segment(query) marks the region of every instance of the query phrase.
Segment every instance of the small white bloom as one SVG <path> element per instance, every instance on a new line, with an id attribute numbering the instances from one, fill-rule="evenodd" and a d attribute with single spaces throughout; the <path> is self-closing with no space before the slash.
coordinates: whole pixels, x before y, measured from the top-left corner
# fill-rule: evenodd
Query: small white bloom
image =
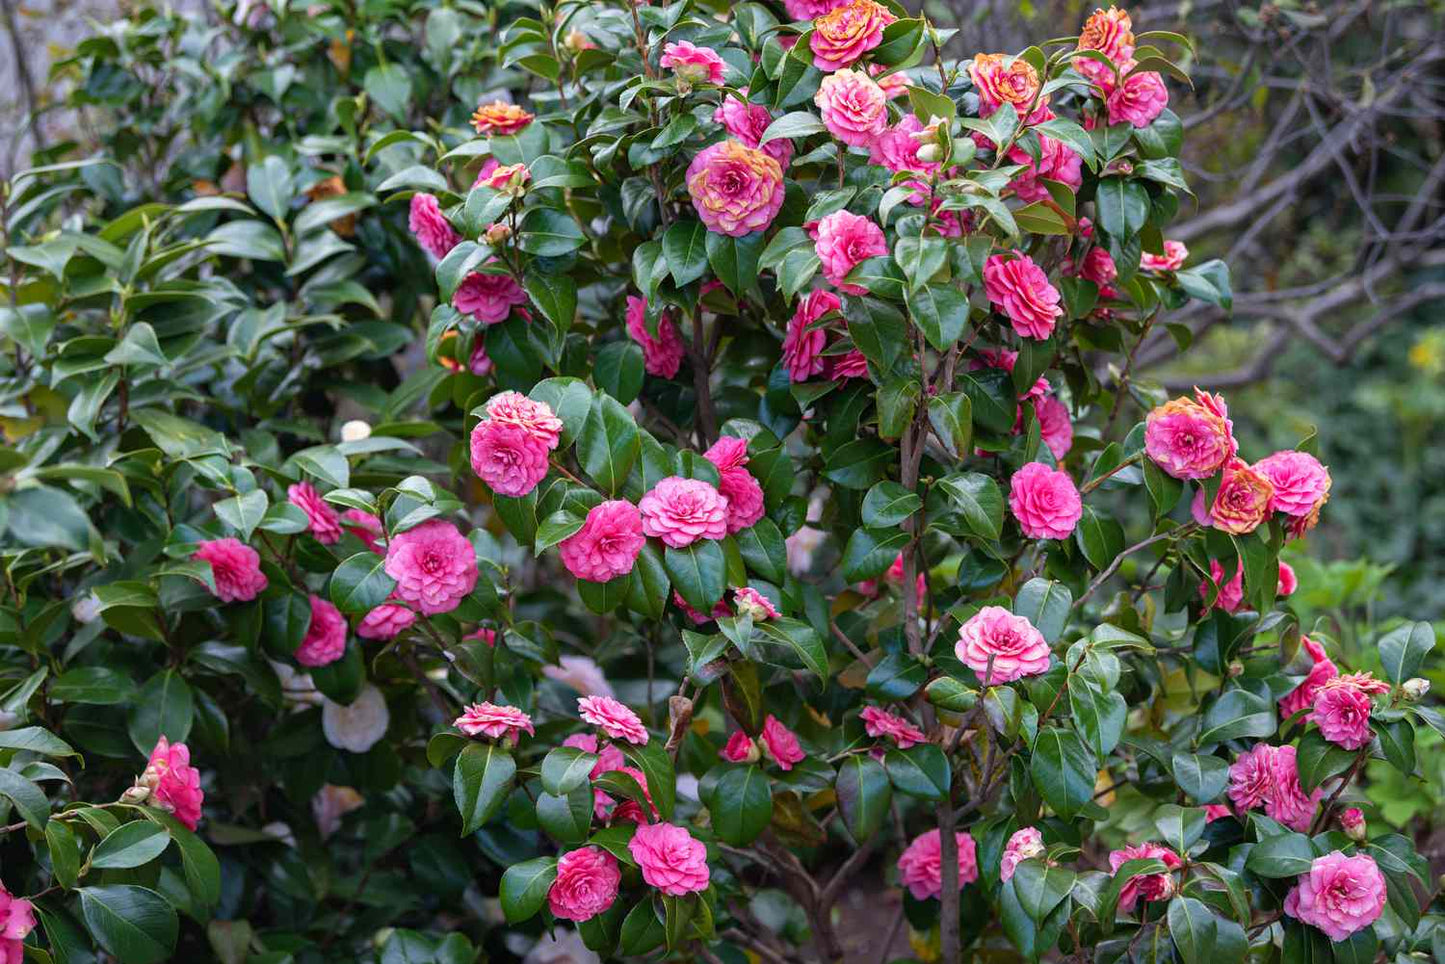
<path id="1" fill-rule="evenodd" d="M 328 699 L 323 702 L 323 729 L 326 739 L 332 746 L 358 754 L 367 752 L 383 737 L 389 724 L 389 714 L 383 694 L 374 686 L 367 683 L 351 705 L 341 705 Z"/>
<path id="2" fill-rule="evenodd" d="M 1402 685 L 1402 694 L 1407 701 L 1416 702 L 1422 699 L 1429 692 L 1431 685 L 1429 680 L 1417 677 L 1405 681 Z"/>
<path id="3" fill-rule="evenodd" d="M 363 420 L 350 420 L 342 425 L 340 432 L 342 441 L 347 442 L 361 441 L 370 437 L 372 430 L 370 424 Z"/>
<path id="4" fill-rule="evenodd" d="M 78 623 L 87 624 L 92 622 L 100 615 L 100 600 L 92 593 L 88 593 L 74 602 L 71 608 L 72 615 Z"/>

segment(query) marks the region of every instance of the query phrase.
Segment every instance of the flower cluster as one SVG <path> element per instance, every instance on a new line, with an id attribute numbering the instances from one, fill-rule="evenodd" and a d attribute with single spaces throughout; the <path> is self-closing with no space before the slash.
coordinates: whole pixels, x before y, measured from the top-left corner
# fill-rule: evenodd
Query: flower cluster
<path id="1" fill-rule="evenodd" d="M 535 488 L 547 474 L 549 453 L 559 446 L 562 422 L 546 403 L 534 401 L 516 392 L 502 392 L 487 403 L 485 416 L 473 429 L 470 439 L 470 460 L 474 472 L 497 494 L 512 497 L 525 496 Z"/>

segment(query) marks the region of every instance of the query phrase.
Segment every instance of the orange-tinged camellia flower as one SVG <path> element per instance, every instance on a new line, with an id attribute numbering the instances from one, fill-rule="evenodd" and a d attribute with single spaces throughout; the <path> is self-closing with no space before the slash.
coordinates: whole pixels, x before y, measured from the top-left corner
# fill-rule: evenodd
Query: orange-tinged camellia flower
<path id="1" fill-rule="evenodd" d="M 980 99 L 980 116 L 990 116 L 1005 103 L 1013 105 L 1021 117 L 1033 104 L 1036 113 L 1046 105 L 1047 97 L 1039 97 L 1037 105 L 1033 102 L 1040 89 L 1040 80 L 1036 69 L 1024 59 L 1006 54 L 977 54 L 968 69 Z M 1031 115 L 1030 120 L 1038 119 Z"/>
<path id="2" fill-rule="evenodd" d="M 489 104 L 480 105 L 473 114 L 471 119 L 474 129 L 481 135 L 510 135 L 519 133 L 533 121 L 534 115 L 517 105 L 499 99 Z"/>
<path id="3" fill-rule="evenodd" d="M 836 8 L 815 20 L 810 46 L 814 56 L 814 64 L 820 71 L 831 72 L 851 65 L 881 43 L 884 27 L 897 20 L 893 14 L 873 0 L 855 0 Z"/>
<path id="4" fill-rule="evenodd" d="M 1235 459 L 1226 468 L 1223 480 L 1210 510 L 1213 527 L 1234 534 L 1243 534 L 1253 531 L 1267 516 L 1274 489 L 1268 478 L 1256 471 L 1241 459 Z"/>
<path id="5" fill-rule="evenodd" d="M 777 160 L 765 153 L 730 139 L 707 147 L 694 158 L 686 172 L 686 182 L 696 211 L 709 231 L 737 237 L 765 229 L 776 216 L 784 200 L 782 170 Z"/>
<path id="6" fill-rule="evenodd" d="M 1127 12 L 1112 5 L 1108 10 L 1098 9 L 1086 20 L 1076 48 L 1082 50 L 1096 50 L 1104 54 L 1117 63 L 1130 58 L 1136 48 L 1131 19 Z"/>

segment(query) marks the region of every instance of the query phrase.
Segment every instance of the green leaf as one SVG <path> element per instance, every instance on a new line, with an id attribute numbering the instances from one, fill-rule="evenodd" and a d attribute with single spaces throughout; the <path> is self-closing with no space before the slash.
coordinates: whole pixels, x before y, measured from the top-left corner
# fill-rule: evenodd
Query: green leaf
<path id="1" fill-rule="evenodd" d="M 1416 765 L 1415 736 L 1414 726 L 1407 720 L 1381 721 L 1375 727 L 1381 751 L 1389 764 L 1407 776 L 1413 774 Z"/>
<path id="2" fill-rule="evenodd" d="M 1296 755 L 1300 785 L 1305 794 L 1310 794 L 1326 780 L 1347 770 L 1354 762 L 1356 754 L 1325 740 L 1318 730 L 1312 729 L 1301 738 Z"/>
<path id="3" fill-rule="evenodd" d="M 385 601 L 396 587 L 396 582 L 384 571 L 386 557 L 368 550 L 354 554 L 343 561 L 331 575 L 328 592 L 331 600 L 344 614 L 365 614 Z"/>
<path id="4" fill-rule="evenodd" d="M 726 560 L 720 543 L 710 540 L 700 540 L 682 548 L 666 547 L 664 554 L 664 566 L 673 585 L 688 604 L 700 612 L 709 614 L 727 588 Z"/>
<path id="5" fill-rule="evenodd" d="M 95 847 L 90 858 L 91 866 L 96 869 L 127 869 L 139 867 L 158 857 L 170 843 L 170 835 L 161 825 L 142 820 L 137 820 L 122 825 L 102 839 Z"/>
<path id="6" fill-rule="evenodd" d="M 740 237 L 734 237 L 709 231 L 706 235 L 706 247 L 708 260 L 717 278 L 737 296 L 756 284 L 759 270 L 759 260 L 765 237 L 763 232 L 756 232 Z"/>
<path id="7" fill-rule="evenodd" d="M 923 686 L 927 679 L 927 669 L 917 657 L 901 653 L 889 653 L 872 668 L 867 677 L 866 688 L 869 694 L 883 701 L 906 699 Z"/>
<path id="8" fill-rule="evenodd" d="M 411 75 L 404 66 L 394 63 L 383 63 L 369 69 L 363 79 L 363 87 L 369 97 L 386 112 L 397 120 L 404 121 L 412 98 L 412 86 Z"/>
<path id="9" fill-rule="evenodd" d="M 1427 622 L 1420 621 L 1406 623 L 1389 632 L 1379 640 L 1378 647 L 1380 658 L 1387 678 L 1397 685 L 1418 676 L 1425 657 L 1432 651 L 1435 645 L 1435 633 L 1432 625 Z"/>
<path id="10" fill-rule="evenodd" d="M 1143 228 L 1148 219 L 1150 203 L 1148 194 L 1144 187 L 1136 182 L 1115 176 L 1100 179 L 1097 187 L 1095 201 L 1098 225 L 1109 235 L 1122 240 L 1130 238 Z"/>
<path id="11" fill-rule="evenodd" d="M 8 517 L 7 536 L 24 545 L 40 548 L 57 547 L 79 552 L 88 551 L 93 529 L 86 513 L 68 492 L 47 486 L 34 486 L 15 490 L 7 497 Z"/>
<path id="12" fill-rule="evenodd" d="M 217 517 L 244 541 L 249 540 L 255 529 L 265 515 L 269 505 L 269 497 L 264 489 L 258 489 L 222 500 L 214 504 L 213 508 Z"/>
<path id="13" fill-rule="evenodd" d="M 628 957 L 644 955 L 662 945 L 666 938 L 665 924 L 659 918 L 652 895 L 648 893 L 629 911 L 622 924 L 619 946 L 619 953 Z"/>
<path id="14" fill-rule="evenodd" d="M 63 887 L 70 889 L 75 887 L 78 880 L 81 863 L 80 844 L 75 834 L 64 821 L 57 820 L 47 821 L 45 828 L 45 835 L 51 866 L 57 882 Z"/>
<path id="15" fill-rule="evenodd" d="M 700 221 L 688 220 L 673 223 L 663 236 L 663 251 L 674 282 L 681 287 L 699 278 L 706 272 L 708 265 L 707 240 L 708 231 Z"/>
<path id="16" fill-rule="evenodd" d="M 996 481 L 990 476 L 980 473 L 963 473 L 945 477 L 938 483 L 948 496 L 953 507 L 959 511 L 969 529 L 984 540 L 997 540 L 1002 532 L 1003 510 L 1003 497 Z"/>
<path id="17" fill-rule="evenodd" d="M 143 686 L 129 715 L 128 730 L 132 743 L 139 752 L 148 757 L 162 735 L 172 743 L 184 742 L 190 732 L 194 716 L 194 701 L 191 689 L 176 669 L 165 669 L 152 676 Z"/>
<path id="18" fill-rule="evenodd" d="M 675 808 L 677 779 L 673 761 L 660 741 L 652 740 L 641 746 L 629 744 L 622 747 L 624 755 L 635 767 L 643 772 L 654 804 L 663 820 L 672 820 Z"/>
<path id="19" fill-rule="evenodd" d="M 553 857 L 539 857 L 510 866 L 503 875 L 499 890 L 500 902 L 508 924 L 516 924 L 529 919 L 540 911 L 546 901 L 548 892 L 557 875 L 557 859 Z"/>
<path id="20" fill-rule="evenodd" d="M 252 202 L 261 210 L 277 221 L 285 221 L 294 193 L 294 186 L 291 174 L 285 160 L 272 154 L 259 163 L 252 163 L 247 168 L 247 192 Z"/>
<path id="21" fill-rule="evenodd" d="M 1010 434 L 1016 419 L 1018 408 L 1017 399 L 1010 374 L 1002 369 L 982 369 L 970 372 L 962 371 L 957 373 L 956 381 L 961 389 L 970 399 L 974 423 L 976 427 L 998 435 Z"/>
<path id="22" fill-rule="evenodd" d="M 1217 258 L 1203 264 L 1179 270 L 1175 274 L 1175 278 L 1181 287 L 1190 297 L 1221 308 L 1227 313 L 1232 311 L 1232 287 L 1229 269 L 1225 263 Z"/>
<path id="23" fill-rule="evenodd" d="M 1055 727 L 1048 727 L 1039 733 L 1035 741 L 1030 770 L 1034 784 L 1045 801 L 1065 820 L 1071 820 L 1092 802 L 1097 770 L 1097 760 L 1093 752 L 1077 733 Z"/>
<path id="24" fill-rule="evenodd" d="M 32 726 L 0 732 L 0 749 L 28 751 L 54 757 L 81 756 L 68 743 L 42 727 Z M 55 695 L 56 687 L 53 683 L 50 695 L 52 699 L 59 699 Z"/>
<path id="25" fill-rule="evenodd" d="M 21 818 L 34 829 L 41 830 L 45 827 L 49 813 L 49 802 L 45 794 L 37 784 L 23 777 L 12 769 L 0 768 L 0 797 L 8 798 Z"/>
<path id="26" fill-rule="evenodd" d="M 221 893 L 220 864 L 211 849 L 192 831 L 183 825 L 172 815 L 149 807 L 146 811 L 147 818 L 165 827 L 176 844 L 181 856 L 184 875 L 193 899 L 199 907 L 209 909 L 219 904 Z"/>
<path id="27" fill-rule="evenodd" d="M 862 754 L 850 754 L 840 763 L 835 788 L 839 810 L 849 834 L 856 845 L 860 845 L 879 831 L 888 813 L 891 799 L 891 783 L 884 766 L 870 756 Z"/>
<path id="28" fill-rule="evenodd" d="M 555 257 L 569 253 L 583 246 L 587 240 L 581 229 L 570 215 L 551 208 L 537 207 L 531 209 L 523 219 L 517 235 L 517 244 L 520 249 L 530 254 L 543 257 Z"/>
<path id="29" fill-rule="evenodd" d="M 1227 692 L 1210 707 L 1204 716 L 1203 729 L 1198 739 L 1200 747 L 1207 747 L 1222 742 L 1245 738 L 1263 738 L 1271 736 L 1276 732 L 1277 724 L 1274 705 L 1262 697 L 1242 689 L 1235 689 Z"/>
<path id="30" fill-rule="evenodd" d="M 1036 577 L 1024 584 L 1015 596 L 1013 612 L 1028 619 L 1050 644 L 1058 641 L 1067 625 L 1072 605 L 1072 594 L 1066 586 L 1059 582 Z"/>
<path id="31" fill-rule="evenodd" d="M 783 138 L 794 139 L 826 132 L 827 128 L 819 117 L 809 111 L 794 111 L 777 118 L 770 123 L 763 133 L 759 141 L 759 148 L 772 140 Z"/>
<path id="32" fill-rule="evenodd" d="M 781 585 L 786 577 L 786 543 L 777 525 L 765 517 L 760 519 L 752 526 L 735 533 L 733 537 L 748 568 L 766 579 Z"/>
<path id="33" fill-rule="evenodd" d="M 1206 825 L 1205 812 L 1203 808 L 1186 808 L 1173 803 L 1161 805 L 1155 813 L 1154 821 L 1161 837 L 1174 850 L 1180 853 L 1186 853 L 1202 835 Z"/>
<path id="34" fill-rule="evenodd" d="M 1123 550 L 1125 541 L 1123 528 L 1118 521 L 1107 515 L 1099 513 L 1094 507 L 1085 505 L 1074 532 L 1075 540 L 1089 565 L 1100 571 L 1105 570 Z"/>
<path id="35" fill-rule="evenodd" d="M 1181 790 L 1197 804 L 1208 804 L 1218 799 L 1227 785 L 1229 764 L 1218 757 L 1194 754 L 1176 753 L 1172 759 L 1172 769 L 1175 780 Z"/>
<path id="36" fill-rule="evenodd" d="M 960 392 L 952 392 L 931 396 L 928 400 L 928 415 L 931 426 L 949 454 L 958 459 L 964 458 L 971 454 L 973 429 L 972 402 L 967 394 Z"/>
<path id="37" fill-rule="evenodd" d="M 756 628 L 771 641 L 781 644 L 788 650 L 793 658 L 792 662 L 813 673 L 822 681 L 828 680 L 828 654 L 823 640 L 812 626 L 802 621 L 786 617 L 780 617 L 757 624 Z"/>
<path id="38" fill-rule="evenodd" d="M 909 532 L 898 527 L 875 530 L 866 528 L 855 529 L 849 539 L 844 552 L 842 567 L 844 579 L 851 584 L 876 578 L 888 569 L 911 538 Z"/>
<path id="39" fill-rule="evenodd" d="M 593 813 L 594 800 L 591 785 L 575 787 L 568 794 L 560 795 L 544 792 L 538 796 L 535 809 L 538 822 L 545 833 L 563 846 L 579 844 L 585 840 L 590 829 Z"/>
<path id="40" fill-rule="evenodd" d="M 1068 692 L 1071 711 L 1076 725 L 1100 757 L 1108 755 L 1118 744 L 1122 737 L 1128 711 L 1123 695 L 1115 691 L 1103 692 L 1087 681 L 1078 679 L 1070 687 Z"/>
<path id="41" fill-rule="evenodd" d="M 103 949 L 123 964 L 158 964 L 171 959 L 177 940 L 179 924 L 175 910 L 161 895 L 147 888 L 123 884 L 79 888 L 81 910 L 87 927 Z"/>
<path id="42" fill-rule="evenodd" d="M 641 443 L 638 428 L 632 417 L 618 400 L 604 393 L 596 396 L 578 436 L 577 455 L 584 471 L 609 495 L 615 495 L 627 478 L 640 453 Z"/>
<path id="43" fill-rule="evenodd" d="M 561 273 L 533 271 L 526 274 L 523 286 L 532 303 L 544 317 L 551 321 L 558 331 L 565 332 L 569 330 L 576 316 L 578 299 L 576 281 L 569 275 Z"/>
<path id="44" fill-rule="evenodd" d="M 914 745 L 906 750 L 890 749 L 886 752 L 883 762 L 893 786 L 900 792 L 923 800 L 936 801 L 943 800 L 949 791 L 952 778 L 951 768 L 947 757 L 938 746 L 928 743 Z"/>
<path id="45" fill-rule="evenodd" d="M 1101 894 L 1097 909 L 1096 918 L 1105 937 L 1113 931 L 1118 903 L 1122 891 L 1132 879 L 1139 876 L 1166 873 L 1168 868 L 1162 861 L 1156 858 L 1130 860 L 1124 863 L 1114 872 L 1111 881 Z"/>
<path id="46" fill-rule="evenodd" d="M 1013 878 L 1015 889 L 1020 905 L 1033 921 L 1041 924 L 1049 915 L 1069 894 L 1073 888 L 1077 876 L 1074 871 L 1061 867 L 1051 866 L 1039 859 L 1028 859 L 1017 864 Z"/>
<path id="47" fill-rule="evenodd" d="M 592 378 L 598 387 L 624 405 L 631 404 L 643 387 L 645 375 L 645 360 L 642 347 L 633 340 L 608 342 L 598 350 Z"/>
<path id="48" fill-rule="evenodd" d="M 1308 872 L 1316 855 L 1309 837 L 1301 833 L 1285 833 L 1260 840 L 1250 851 L 1245 862 L 1246 869 L 1261 877 L 1274 878 L 1291 878 Z"/>
<path id="49" fill-rule="evenodd" d="M 467 836 L 491 819 L 501 808 L 512 788 L 517 766 L 510 753 L 495 744 L 473 743 L 463 749 L 455 764 L 453 783 L 454 800 L 462 817 L 462 836 Z"/>
<path id="50" fill-rule="evenodd" d="M 863 524 L 867 527 L 877 529 L 896 527 L 909 518 L 922 506 L 922 499 L 915 493 L 893 481 L 883 481 L 872 487 L 864 498 L 861 511 Z"/>
<path id="51" fill-rule="evenodd" d="M 1217 921 L 1210 909 L 1202 901 L 1180 895 L 1170 901 L 1167 916 L 1169 932 L 1183 964 L 1207 964 L 1214 956 L 1217 928 Z"/>
<path id="52" fill-rule="evenodd" d="M 739 847 L 747 846 L 760 835 L 772 820 L 773 804 L 768 779 L 758 766 L 728 766 L 726 771 L 713 789 L 708 804 L 714 831 L 723 842 Z"/>
<path id="53" fill-rule="evenodd" d="M 598 758 L 596 754 L 587 753 L 577 747 L 559 746 L 550 751 L 544 759 L 541 768 L 541 779 L 544 790 L 550 794 L 563 795 L 587 783 L 592 769 L 596 765 Z"/>

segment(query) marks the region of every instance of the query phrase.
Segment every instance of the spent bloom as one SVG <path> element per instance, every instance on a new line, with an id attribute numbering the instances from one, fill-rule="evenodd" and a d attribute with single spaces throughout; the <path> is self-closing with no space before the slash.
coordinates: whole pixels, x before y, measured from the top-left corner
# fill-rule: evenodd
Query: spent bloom
<path id="1" fill-rule="evenodd" d="M 484 736 L 493 739 L 508 738 L 519 739 L 522 732 L 535 736 L 534 726 L 529 714 L 515 707 L 485 702 L 468 705 L 461 715 L 453 721 L 453 725 L 464 734 L 474 738 Z"/>
<path id="2" fill-rule="evenodd" d="M 1176 271 L 1180 269 L 1188 258 L 1188 248 L 1184 243 L 1176 240 L 1167 240 L 1163 242 L 1164 254 L 1158 255 L 1147 252 L 1141 254 L 1140 268 L 1145 270 L 1162 271 Z"/>
<path id="3" fill-rule="evenodd" d="M 888 247 L 882 229 L 870 219 L 841 209 L 820 219 L 811 231 L 825 280 L 846 294 L 861 295 L 867 292 L 861 285 L 845 283 L 844 279 L 857 265 L 870 258 L 888 254 Z"/>
<path id="4" fill-rule="evenodd" d="M 992 686 L 1047 672 L 1052 652 L 1043 636 L 1026 617 L 1014 614 L 1000 606 L 986 606 L 969 618 L 961 627 L 955 649 L 958 658 L 977 673 L 985 685 Z"/>
<path id="5" fill-rule="evenodd" d="M 826 73 L 849 67 L 882 42 L 883 29 L 898 18 L 874 0 L 852 0 L 815 19 L 810 43 L 815 68 Z"/>
<path id="6" fill-rule="evenodd" d="M 479 577 L 475 552 L 471 544 L 452 523 L 434 518 L 395 536 L 388 545 L 384 571 L 396 581 L 395 596 L 419 609 L 425 615 L 433 615 L 452 611 L 473 590 Z"/>
<path id="7" fill-rule="evenodd" d="M 669 378 L 676 376 L 685 353 L 685 347 L 670 312 L 664 311 L 657 323 L 655 336 L 647 329 L 647 300 L 630 294 L 627 298 L 626 325 L 629 336 L 643 348 L 645 372 L 658 377 Z"/>
<path id="8" fill-rule="evenodd" d="M 766 718 L 760 734 L 760 742 L 764 751 L 776 762 L 782 771 L 790 771 L 794 765 L 804 760 L 807 756 L 802 750 L 797 736 L 774 716 L 770 713 Z"/>
<path id="9" fill-rule="evenodd" d="M 1385 880 L 1373 858 L 1366 854 L 1347 855 L 1337 850 L 1313 860 L 1309 871 L 1286 896 L 1283 910 L 1286 914 L 1318 929 L 1333 941 L 1340 942 L 1373 923 L 1380 917 L 1387 899 Z"/>
<path id="10" fill-rule="evenodd" d="M 561 560 L 570 573 L 576 577 L 594 582 L 604 582 L 630 573 L 645 543 L 641 513 L 635 505 L 625 500 L 609 500 L 591 508 L 581 529 L 561 542 L 558 549 Z"/>
<path id="11" fill-rule="evenodd" d="M 304 666 L 315 667 L 328 665 L 341 657 L 345 649 L 348 626 L 345 619 L 335 605 L 313 594 L 309 597 L 311 617 L 306 634 L 294 654 L 295 661 Z"/>
<path id="12" fill-rule="evenodd" d="M 649 741 L 649 734 L 636 713 L 618 700 L 604 695 L 594 695 L 578 698 L 577 704 L 580 716 L 586 722 L 600 728 L 611 738 L 624 740 L 635 745 L 646 745 Z"/>
<path id="13" fill-rule="evenodd" d="M 1011 879 L 1019 863 L 1027 859 L 1042 857 L 1046 852 L 1040 831 L 1034 827 L 1024 827 L 1012 834 L 1007 843 L 1000 863 L 1000 879 L 1005 882 Z"/>
<path id="14" fill-rule="evenodd" d="M 478 422 L 470 437 L 470 463 L 476 475 L 497 494 L 510 497 L 525 496 L 539 484 L 548 472 L 548 447 L 524 427 L 488 418 Z"/>
<path id="15" fill-rule="evenodd" d="M 1030 538 L 1065 539 L 1072 533 L 1083 511 L 1080 495 L 1070 475 L 1064 470 L 1051 468 L 1039 462 L 1030 462 L 1012 475 L 1010 482 L 1009 506 L 1024 534 Z"/>
<path id="16" fill-rule="evenodd" d="M 169 743 L 165 736 L 161 736 L 149 757 L 146 768 L 139 782 L 150 789 L 149 801 L 161 809 L 171 813 L 188 829 L 195 830 L 199 822 L 204 795 L 200 785 L 199 771 L 190 765 L 190 753 L 186 743 Z"/>
<path id="17" fill-rule="evenodd" d="M 319 543 L 329 545 L 339 541 L 342 534 L 337 513 L 322 497 L 318 491 L 311 483 L 302 481 L 289 486 L 287 491 L 289 501 L 301 509 L 307 518 L 309 530 Z"/>
<path id="18" fill-rule="evenodd" d="M 1065 311 L 1059 304 L 1061 297 L 1057 289 L 1050 284 L 1044 271 L 1031 258 L 1016 250 L 1013 258 L 995 254 L 985 261 L 984 274 L 985 291 L 991 304 L 1009 318 L 1016 333 L 1022 337 L 1043 340 L 1051 335 L 1056 321 Z"/>
<path id="19" fill-rule="evenodd" d="M 784 200 L 782 169 L 778 161 L 766 152 L 752 148 L 737 140 L 729 139 L 705 148 L 693 159 L 686 172 L 686 181 L 695 209 L 708 231 L 738 237 L 766 229 L 777 215 Z"/>
<path id="20" fill-rule="evenodd" d="M 1168 475 L 1183 480 L 1208 478 L 1221 469 L 1233 454 L 1235 448 L 1230 426 L 1226 418 L 1196 398 L 1179 397 L 1154 408 L 1146 417 L 1145 446 L 1147 455 Z"/>
<path id="21" fill-rule="evenodd" d="M 745 467 L 749 460 L 747 453 L 747 440 L 724 435 L 703 454 L 719 471 L 718 492 L 728 500 L 727 524 L 728 533 L 735 533 L 754 525 L 764 515 L 764 496 L 759 482 Z"/>
<path id="22" fill-rule="evenodd" d="M 1137 875 L 1129 880 L 1120 892 L 1118 909 L 1126 913 L 1130 912 L 1141 898 L 1147 901 L 1166 899 L 1173 895 L 1173 879 L 1168 873 L 1159 874 Z M 1111 871 L 1116 872 L 1128 861 L 1140 859 L 1158 859 L 1169 869 L 1182 865 L 1179 855 L 1172 850 L 1157 843 L 1147 842 L 1143 844 L 1130 846 L 1110 852 L 1109 859 Z"/>
<path id="23" fill-rule="evenodd" d="M 491 103 L 480 105 L 474 112 L 471 118 L 472 124 L 477 133 L 485 136 L 517 134 L 533 121 L 534 115 L 517 105 L 499 99 Z"/>
<path id="24" fill-rule="evenodd" d="M 644 881 L 669 896 L 682 896 L 707 889 L 710 878 L 705 845 L 691 836 L 685 828 L 667 823 L 640 824 L 628 844 L 629 851 L 639 867 Z"/>
<path id="25" fill-rule="evenodd" d="M 500 165 L 493 158 L 479 173 L 473 187 L 484 186 L 511 196 L 520 196 L 531 177 L 530 172 L 524 163 Z"/>
<path id="26" fill-rule="evenodd" d="M 900 876 L 900 883 L 907 887 L 916 900 L 935 899 L 941 897 L 943 882 L 941 832 L 936 828 L 917 836 L 900 856 L 897 865 Z M 957 832 L 955 836 L 957 848 L 959 888 L 978 879 L 976 843 L 967 832 Z"/>
<path id="27" fill-rule="evenodd" d="M 268 583 L 266 576 L 260 570 L 260 556 L 253 548 L 234 538 L 226 538 L 201 542 L 191 558 L 205 561 L 211 566 L 215 583 L 215 596 L 223 602 L 250 601 L 266 588 Z"/>
<path id="28" fill-rule="evenodd" d="M 410 201 L 408 226 L 420 246 L 437 259 L 441 259 L 459 243 L 461 238 L 442 213 L 437 197 L 427 193 L 418 193 L 413 195 Z"/>
<path id="29" fill-rule="evenodd" d="M 825 77 L 814 97 L 814 103 L 820 109 L 824 124 L 830 133 L 843 143 L 852 146 L 868 147 L 886 128 L 888 119 L 887 106 L 888 97 L 884 90 L 864 72 L 842 69 Z"/>
<path id="30" fill-rule="evenodd" d="M 639 502 L 643 531 L 646 535 L 659 538 L 670 548 L 683 548 L 701 539 L 720 539 L 727 535 L 728 500 L 711 484 L 702 480 L 672 476 L 660 480 Z"/>
<path id="31" fill-rule="evenodd" d="M 597 846 L 585 846 L 564 854 L 558 860 L 556 877 L 547 894 L 549 907 L 555 917 L 576 922 L 586 921 L 607 910 L 616 899 L 621 878 L 617 860 L 607 851 Z"/>
<path id="32" fill-rule="evenodd" d="M 323 704 L 323 734 L 331 746 L 359 754 L 368 752 L 384 736 L 389 725 L 389 711 L 382 692 L 375 685 L 365 684 L 351 704 L 341 704 L 326 698 Z"/>
<path id="33" fill-rule="evenodd" d="M 726 64 L 718 53 L 710 47 L 698 47 L 687 41 L 667 43 L 659 62 L 661 67 L 671 69 L 678 79 L 690 84 L 706 83 L 720 85 L 724 82 Z"/>
<path id="34" fill-rule="evenodd" d="M 892 739 L 900 749 L 907 749 L 912 746 L 926 741 L 926 736 L 920 729 L 907 720 L 874 706 L 865 706 L 860 712 L 860 719 L 864 724 L 866 733 L 873 738 L 887 737 Z"/>

